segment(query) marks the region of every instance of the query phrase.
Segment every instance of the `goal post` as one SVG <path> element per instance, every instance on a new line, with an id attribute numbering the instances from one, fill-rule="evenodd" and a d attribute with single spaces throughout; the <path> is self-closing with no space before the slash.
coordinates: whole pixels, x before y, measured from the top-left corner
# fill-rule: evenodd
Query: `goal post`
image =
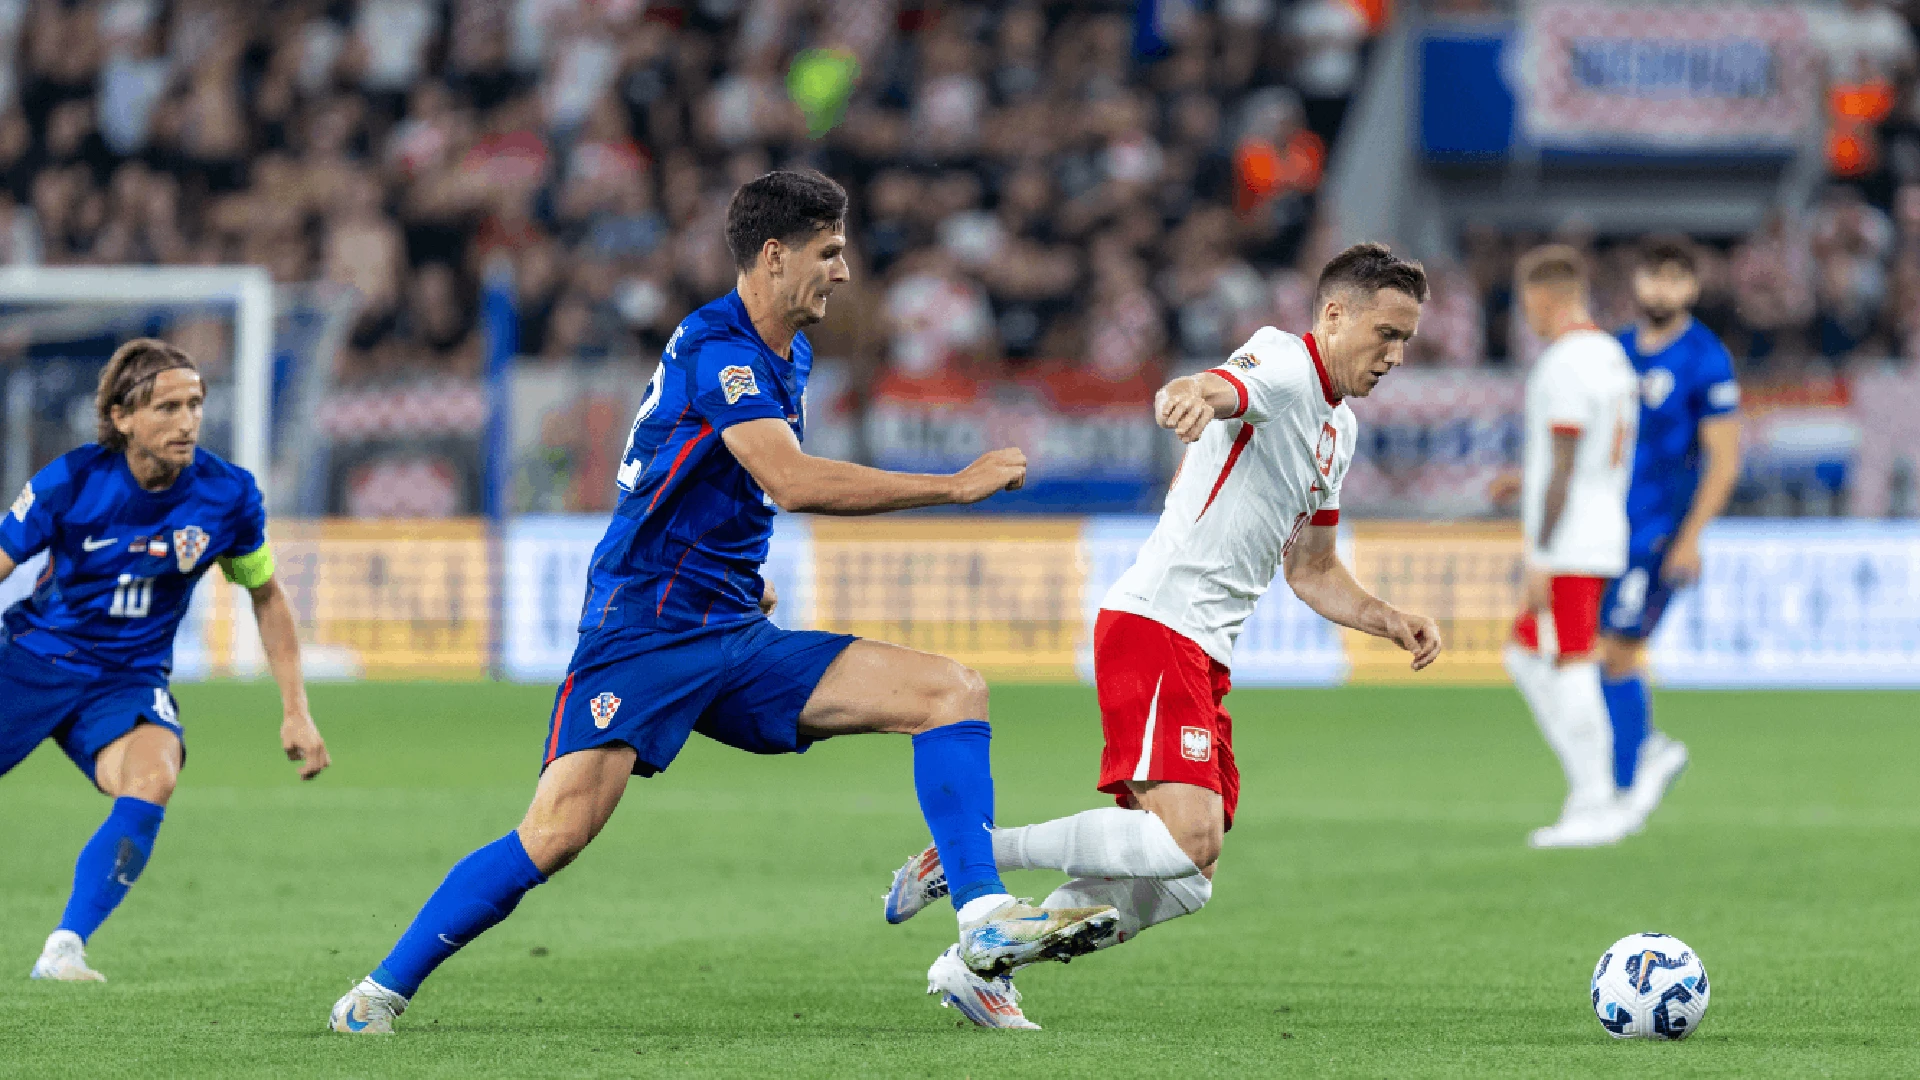
<path id="1" fill-rule="evenodd" d="M 264 493 L 270 481 L 270 452 L 274 285 L 266 270 L 259 267 L 171 267 L 118 266 L 112 267 L 0 267 L 0 305 L 71 305 L 139 307 L 195 304 L 232 305 L 234 310 L 231 460 L 252 472 Z"/>
<path id="2" fill-rule="evenodd" d="M 231 359 L 227 380 L 209 379 L 208 393 L 229 398 L 217 412 L 230 418 L 220 454 L 250 471 L 267 499 L 272 482 L 272 401 L 276 290 L 266 269 L 249 266 L 203 267 L 16 267 L 0 268 L 0 330 L 32 346 L 43 334 L 58 342 L 78 337 L 103 348 L 148 332 L 178 316 L 211 309 L 232 320 L 225 357 L 195 356 L 212 369 Z M 228 626 L 225 671 L 247 678 L 264 670 L 264 653 L 245 613 L 249 604 L 243 591 L 197 591 L 176 654 L 180 675 L 190 678 L 211 674 L 201 627 L 209 623 Z M 9 382 L 7 472 L 36 468 L 31 437 L 20 429 L 33 420 L 33 376 L 28 374 L 19 394 Z M 70 404 L 91 413 L 91 385 L 64 384 Z M 65 418 L 71 435 L 86 428 L 70 414 Z M 7 601 L 25 584 L 8 581 Z"/>

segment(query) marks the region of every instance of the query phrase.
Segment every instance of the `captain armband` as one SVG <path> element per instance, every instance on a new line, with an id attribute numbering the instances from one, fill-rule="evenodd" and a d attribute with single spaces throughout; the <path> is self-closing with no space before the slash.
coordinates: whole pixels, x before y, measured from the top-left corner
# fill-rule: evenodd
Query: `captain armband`
<path id="1" fill-rule="evenodd" d="M 272 580 L 275 570 L 275 560 L 269 544 L 263 543 L 259 548 L 248 554 L 236 556 L 224 556 L 218 559 L 218 563 L 226 578 L 233 583 L 247 589 L 257 588 Z"/>

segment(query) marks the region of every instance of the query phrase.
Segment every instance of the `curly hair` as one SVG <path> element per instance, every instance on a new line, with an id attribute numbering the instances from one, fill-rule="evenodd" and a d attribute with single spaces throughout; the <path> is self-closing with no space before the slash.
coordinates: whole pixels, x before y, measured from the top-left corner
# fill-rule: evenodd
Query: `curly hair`
<path id="1" fill-rule="evenodd" d="M 127 341 L 115 351 L 102 371 L 96 391 L 97 441 L 109 450 L 124 451 L 128 440 L 113 423 L 113 410 L 117 407 L 130 411 L 143 407 L 151 400 L 157 376 L 163 371 L 183 369 L 199 372 L 196 362 L 178 347 L 150 337 Z"/>

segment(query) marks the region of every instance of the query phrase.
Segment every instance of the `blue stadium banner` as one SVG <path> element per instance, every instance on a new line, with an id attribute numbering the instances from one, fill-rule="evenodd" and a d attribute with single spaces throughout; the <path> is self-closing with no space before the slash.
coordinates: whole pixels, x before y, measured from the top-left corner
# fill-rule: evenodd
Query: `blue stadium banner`
<path id="1" fill-rule="evenodd" d="M 1523 130 L 1531 142 L 1546 148 L 1607 152 L 1789 152 L 1818 119 L 1819 75 L 1806 14 L 1790 5 L 1658 5 L 1550 0 L 1529 6 L 1524 17 L 1519 62 Z"/>

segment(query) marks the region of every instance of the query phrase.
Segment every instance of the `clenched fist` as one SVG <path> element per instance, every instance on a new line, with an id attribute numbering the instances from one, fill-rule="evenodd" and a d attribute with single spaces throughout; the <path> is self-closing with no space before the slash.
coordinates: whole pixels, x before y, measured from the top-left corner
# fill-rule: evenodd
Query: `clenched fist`
<path id="1" fill-rule="evenodd" d="M 962 505 L 976 503 L 998 492 L 1016 490 L 1023 486 L 1027 470 L 1027 462 L 1023 451 L 1015 447 L 987 452 L 951 478 L 953 482 L 951 502 Z"/>
<path id="2" fill-rule="evenodd" d="M 1215 419 L 1215 409 L 1206 400 L 1199 379 L 1189 377 L 1175 380 L 1157 392 L 1155 399 L 1155 420 L 1159 426 L 1174 431 L 1183 442 L 1192 443 L 1198 439 L 1208 423 Z"/>

